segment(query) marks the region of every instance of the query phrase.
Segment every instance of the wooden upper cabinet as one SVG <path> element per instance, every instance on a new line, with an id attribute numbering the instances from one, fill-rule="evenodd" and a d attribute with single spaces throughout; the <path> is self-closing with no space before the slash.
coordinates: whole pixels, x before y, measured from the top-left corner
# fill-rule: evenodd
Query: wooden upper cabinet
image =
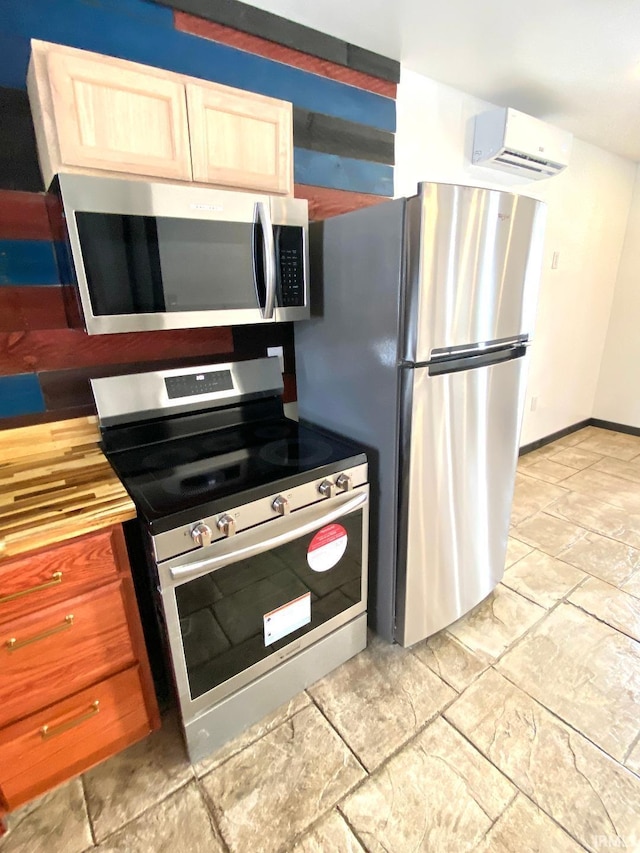
<path id="1" fill-rule="evenodd" d="M 66 171 L 94 174 L 123 173 L 135 178 L 151 177 L 288 195 L 293 193 L 292 105 L 283 101 L 124 60 L 33 39 L 27 83 L 42 173 L 47 188 L 57 172 Z"/>
<path id="2" fill-rule="evenodd" d="M 183 85 L 173 80 L 165 80 L 146 73 L 99 61 L 50 51 L 47 61 L 61 160 L 65 164 L 186 180 L 191 179 L 187 117 Z"/>
<path id="3" fill-rule="evenodd" d="M 194 181 L 226 186 L 253 189 L 276 194 L 291 194 L 293 189 L 292 160 L 292 109 L 290 103 L 279 101 L 226 87 L 194 83 L 187 83 L 186 88 L 193 175 Z"/>

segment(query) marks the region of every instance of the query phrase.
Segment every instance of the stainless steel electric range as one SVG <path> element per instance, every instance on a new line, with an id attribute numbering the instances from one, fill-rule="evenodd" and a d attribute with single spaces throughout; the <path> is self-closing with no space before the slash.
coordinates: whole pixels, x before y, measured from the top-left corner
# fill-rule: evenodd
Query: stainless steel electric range
<path id="1" fill-rule="evenodd" d="M 359 447 L 327 433 L 284 417 L 281 399 L 282 380 L 277 357 L 92 380 L 92 386 L 100 421 L 103 449 L 137 506 L 143 556 L 131 559 L 140 599 L 147 591 L 154 605 L 179 704 L 189 756 L 194 763 L 365 647 L 369 494 L 367 458 Z"/>

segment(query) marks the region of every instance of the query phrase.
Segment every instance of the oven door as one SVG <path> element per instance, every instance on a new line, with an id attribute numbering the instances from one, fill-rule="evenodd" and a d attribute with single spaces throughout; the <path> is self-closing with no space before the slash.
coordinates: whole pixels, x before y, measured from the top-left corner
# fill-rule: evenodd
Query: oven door
<path id="1" fill-rule="evenodd" d="M 200 550 L 159 564 L 160 591 L 169 646 L 183 717 L 186 723 L 223 698 L 247 684 L 298 651 L 310 645 L 366 610 L 369 488 L 368 484 L 278 519 L 267 522 Z"/>

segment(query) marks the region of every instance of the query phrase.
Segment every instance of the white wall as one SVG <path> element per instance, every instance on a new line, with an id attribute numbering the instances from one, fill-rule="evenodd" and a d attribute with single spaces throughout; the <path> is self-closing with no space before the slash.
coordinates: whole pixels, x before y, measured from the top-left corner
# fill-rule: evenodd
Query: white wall
<path id="1" fill-rule="evenodd" d="M 548 205 L 544 260 L 521 444 L 527 444 L 592 416 L 599 370 L 635 177 L 635 164 L 575 139 L 569 167 L 555 178 L 534 182 L 471 165 L 469 157 L 475 115 L 493 105 L 403 68 L 397 101 L 395 192 L 399 196 L 413 194 L 419 180 L 462 183 L 507 189 L 541 199 Z M 559 252 L 558 268 L 551 270 L 552 253 Z"/>
<path id="2" fill-rule="evenodd" d="M 635 186 L 624 246 L 621 259 L 602 362 L 594 410 L 594 417 L 640 428 L 640 165 L 637 170 Z"/>

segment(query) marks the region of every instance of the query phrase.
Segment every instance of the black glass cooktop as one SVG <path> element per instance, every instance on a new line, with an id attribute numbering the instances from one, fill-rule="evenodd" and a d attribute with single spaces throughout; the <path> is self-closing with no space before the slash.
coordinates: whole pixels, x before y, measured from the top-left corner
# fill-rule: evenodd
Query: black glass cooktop
<path id="1" fill-rule="evenodd" d="M 359 447 L 316 428 L 279 416 L 220 426 L 219 419 L 199 414 L 122 429 L 106 437 L 102 444 L 107 456 L 144 518 L 152 524 L 153 532 L 160 532 L 176 525 L 189 523 L 201 516 L 217 513 L 243 502 L 256 499 L 366 461 L 366 457 Z"/>

